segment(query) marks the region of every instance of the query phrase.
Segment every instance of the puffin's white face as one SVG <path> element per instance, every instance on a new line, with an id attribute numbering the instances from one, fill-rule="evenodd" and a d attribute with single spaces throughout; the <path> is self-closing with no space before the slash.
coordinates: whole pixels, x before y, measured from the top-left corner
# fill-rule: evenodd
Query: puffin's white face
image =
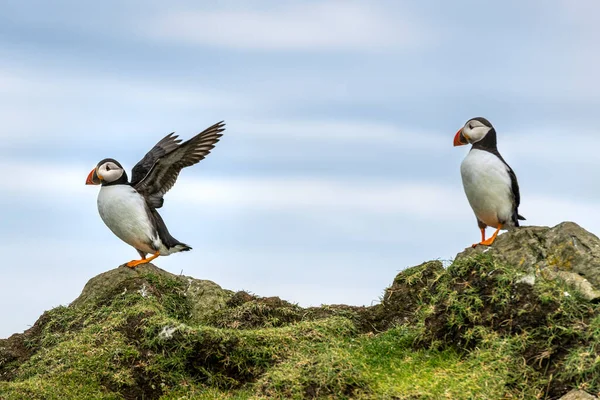
<path id="1" fill-rule="evenodd" d="M 483 122 L 476 118 L 475 118 L 468 121 L 456 134 L 454 140 L 454 146 L 465 145 L 469 143 L 473 144 L 478 142 L 484 139 L 489 132 L 493 129 L 489 121 L 487 124 Z"/>
<path id="2" fill-rule="evenodd" d="M 86 181 L 86 184 L 91 185 L 97 185 L 103 183 L 110 183 L 116 181 L 122 177 L 125 171 L 119 163 L 111 159 L 107 159 L 102 161 L 90 172 Z"/>
<path id="3" fill-rule="evenodd" d="M 491 129 L 491 127 L 485 125 L 481 122 L 474 119 L 467 122 L 462 129 L 462 133 L 469 143 L 475 143 L 483 139 Z"/>
<path id="4" fill-rule="evenodd" d="M 105 182 L 109 183 L 113 182 L 117 180 L 122 176 L 124 171 L 123 168 L 111 161 L 107 161 L 97 167 L 96 172 L 101 181 L 105 181 Z"/>

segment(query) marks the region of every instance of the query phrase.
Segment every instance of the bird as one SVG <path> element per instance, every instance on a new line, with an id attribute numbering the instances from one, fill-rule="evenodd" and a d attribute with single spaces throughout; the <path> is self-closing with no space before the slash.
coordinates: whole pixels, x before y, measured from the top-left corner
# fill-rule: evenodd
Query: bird
<path id="1" fill-rule="evenodd" d="M 482 117 L 469 119 L 462 128 L 458 130 L 454 138 L 454 146 L 472 144 L 470 151 L 462 162 L 460 169 L 464 191 L 477 219 L 478 226 L 481 231 L 481 242 L 473 244 L 472 247 L 479 245 L 489 246 L 493 244 L 501 230 L 511 230 L 519 226 L 519 221 L 526 219 L 517 212 L 520 205 L 520 190 L 516 175 L 498 151 L 496 130 L 488 120 Z M 492 236 L 486 240 L 485 229 L 489 226 L 496 229 Z"/>
<path id="2" fill-rule="evenodd" d="M 102 220 L 116 236 L 136 249 L 142 259 L 126 262 L 127 267 L 134 268 L 139 265 L 147 263 L 160 256 L 165 256 L 178 252 L 192 250 L 190 246 L 177 240 L 171 235 L 157 210 L 163 206 L 164 201 L 163 197 L 174 185 L 182 169 L 194 165 L 206 157 L 220 139 L 226 124 L 222 121 L 211 126 L 185 142 L 172 132 L 160 140 L 133 168 L 130 182 L 122 165 L 114 159 L 107 158 L 100 161 L 87 177 L 85 185 L 101 185 L 97 200 L 97 207 Z M 151 254 L 150 258 L 145 256 Z"/>

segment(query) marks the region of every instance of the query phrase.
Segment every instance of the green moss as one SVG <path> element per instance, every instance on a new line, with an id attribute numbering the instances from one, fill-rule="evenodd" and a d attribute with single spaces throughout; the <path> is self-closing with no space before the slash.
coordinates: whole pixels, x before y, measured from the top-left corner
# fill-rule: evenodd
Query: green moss
<path id="1" fill-rule="evenodd" d="M 277 297 L 262 298 L 251 295 L 245 292 L 238 292 L 227 303 L 228 307 L 219 310 L 211 315 L 206 322 L 211 325 L 223 328 L 240 328 L 279 327 L 301 321 L 305 313 L 304 309 L 294 304 L 282 300 Z"/>
<path id="2" fill-rule="evenodd" d="M 191 316 L 192 307 L 186 296 L 186 284 L 180 279 L 176 279 L 168 277 L 162 274 L 147 273 L 144 278 L 151 284 L 146 294 L 155 294 L 163 305 L 165 313 L 169 316 L 186 322 Z"/>
<path id="3" fill-rule="evenodd" d="M 8 371 L 8 381 L 0 382 L 0 399 L 116 399 L 131 398 L 162 399 L 393 398 L 397 399 L 484 398 L 556 398 L 577 386 L 593 393 L 600 391 L 600 318 L 597 305 L 586 302 L 570 287 L 538 276 L 533 286 L 523 281 L 523 271 L 498 263 L 485 254 L 475 258 L 456 262 L 444 270 L 439 262 L 426 263 L 399 274 L 385 294 L 382 304 L 371 308 L 339 306 L 305 309 L 276 298 L 263 299 L 240 292 L 198 324 L 188 317 L 194 306 L 186 295 L 185 281 L 150 273 L 136 282 L 135 290 L 113 289 L 110 296 L 100 296 L 71 307 L 58 307 L 44 314 L 31 334 L 23 337 L 20 357 L 12 357 L 0 348 L 0 372 Z"/>
<path id="4" fill-rule="evenodd" d="M 375 392 L 386 398 L 411 399 L 435 399 L 446 398 L 453 399 L 464 398 L 466 393 L 472 398 L 505 398 L 510 391 L 505 385 L 508 366 L 507 360 L 497 359 L 489 360 L 485 365 L 478 353 L 465 357 L 454 349 L 450 349 L 439 351 L 422 349 L 415 352 L 413 342 L 417 336 L 400 329 L 393 329 L 377 337 L 363 340 L 363 344 L 357 347 L 357 356 L 361 359 Z M 499 365 L 495 368 L 490 366 L 490 360 Z"/>

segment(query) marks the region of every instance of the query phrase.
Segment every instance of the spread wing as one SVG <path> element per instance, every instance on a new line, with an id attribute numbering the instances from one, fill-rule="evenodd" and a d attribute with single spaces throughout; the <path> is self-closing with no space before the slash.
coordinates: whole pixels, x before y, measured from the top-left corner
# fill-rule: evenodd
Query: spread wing
<path id="1" fill-rule="evenodd" d="M 154 208 L 160 208 L 164 202 L 163 196 L 174 185 L 181 170 L 186 167 L 196 164 L 207 156 L 221 137 L 225 124 L 221 121 L 205 130 L 187 141 L 180 144 L 176 136 L 169 135 L 159 142 L 134 169 L 132 178 L 136 173 L 135 169 L 138 168 L 138 173 L 142 173 L 147 169 L 145 175 L 139 180 L 132 179 L 132 186 L 145 197 L 149 205 Z M 147 166 L 152 160 L 152 165 L 148 168 Z M 166 142 L 159 146 L 164 141 Z"/>
<path id="2" fill-rule="evenodd" d="M 177 148 L 182 140 L 172 132 L 161 140 L 133 167 L 132 172 L 131 185 L 134 186 L 138 184 L 148 173 L 157 160 Z"/>

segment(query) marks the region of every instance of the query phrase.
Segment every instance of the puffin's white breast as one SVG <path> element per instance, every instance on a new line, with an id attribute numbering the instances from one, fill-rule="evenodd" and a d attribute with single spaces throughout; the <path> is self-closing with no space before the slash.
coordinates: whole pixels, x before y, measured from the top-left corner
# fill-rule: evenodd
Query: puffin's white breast
<path id="1" fill-rule="evenodd" d="M 153 254 L 154 250 L 150 245 L 158 240 L 157 236 L 147 213 L 144 198 L 129 185 L 102 186 L 97 199 L 98 208 L 101 218 L 114 234 L 124 241 L 137 249 L 148 252 Z"/>
<path id="2" fill-rule="evenodd" d="M 496 228 L 499 223 L 505 223 L 504 229 L 512 228 L 513 200 L 511 179 L 506 165 L 495 155 L 484 150 L 472 149 L 461 164 L 461 173 L 464 189 L 469 202 L 477 218 L 488 226 Z"/>

